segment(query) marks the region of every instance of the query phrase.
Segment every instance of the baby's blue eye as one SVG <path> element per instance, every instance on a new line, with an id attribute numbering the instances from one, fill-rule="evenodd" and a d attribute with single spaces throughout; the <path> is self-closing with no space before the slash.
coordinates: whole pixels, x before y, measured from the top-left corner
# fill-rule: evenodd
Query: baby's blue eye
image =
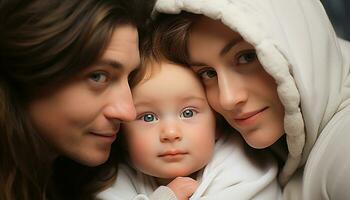
<path id="1" fill-rule="evenodd" d="M 142 116 L 142 120 L 146 122 L 152 122 L 156 120 L 156 117 L 152 114 L 146 114 Z"/>
<path id="2" fill-rule="evenodd" d="M 238 59 L 238 63 L 241 64 L 246 64 L 252 62 L 256 60 L 257 56 L 255 52 L 248 52 L 246 53 L 245 53 L 239 56 Z"/>
<path id="3" fill-rule="evenodd" d="M 210 79 L 216 77 L 217 74 L 215 70 L 206 70 L 199 73 L 199 74 L 202 79 Z"/>
<path id="4" fill-rule="evenodd" d="M 93 73 L 89 76 L 90 80 L 95 81 L 93 82 L 103 83 L 107 82 L 108 78 L 106 74 L 102 72 L 95 72 Z"/>
<path id="5" fill-rule="evenodd" d="M 195 113 L 194 112 L 192 109 L 188 109 L 184 110 L 181 114 L 181 117 L 185 118 L 189 118 L 193 117 Z"/>

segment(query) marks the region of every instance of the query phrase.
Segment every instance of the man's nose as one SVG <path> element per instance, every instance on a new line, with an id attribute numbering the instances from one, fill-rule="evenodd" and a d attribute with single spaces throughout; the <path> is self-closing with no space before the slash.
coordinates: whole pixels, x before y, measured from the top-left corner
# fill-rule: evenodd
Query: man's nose
<path id="1" fill-rule="evenodd" d="M 115 91 L 111 92 L 111 94 L 108 101 L 108 105 L 105 108 L 104 113 L 106 117 L 110 119 L 114 119 L 122 121 L 131 121 L 135 119 L 136 117 L 136 112 L 132 97 L 131 91 L 129 85 L 126 80 L 126 82 L 123 86 L 119 88 L 119 91 L 116 87 Z"/>

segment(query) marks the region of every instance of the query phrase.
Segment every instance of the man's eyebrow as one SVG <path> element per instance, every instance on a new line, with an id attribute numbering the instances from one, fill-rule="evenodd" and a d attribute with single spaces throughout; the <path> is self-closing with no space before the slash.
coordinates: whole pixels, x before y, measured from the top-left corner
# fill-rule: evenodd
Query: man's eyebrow
<path id="1" fill-rule="evenodd" d="M 96 64 L 96 65 L 109 66 L 113 67 L 114 68 L 118 69 L 122 68 L 123 65 L 119 62 L 114 60 L 108 59 L 100 59 L 102 60 L 98 60 Z"/>
<path id="2" fill-rule="evenodd" d="M 234 38 L 228 42 L 220 52 L 220 54 L 221 56 L 226 54 L 228 52 L 238 43 L 243 40 L 242 37 L 236 37 Z"/>

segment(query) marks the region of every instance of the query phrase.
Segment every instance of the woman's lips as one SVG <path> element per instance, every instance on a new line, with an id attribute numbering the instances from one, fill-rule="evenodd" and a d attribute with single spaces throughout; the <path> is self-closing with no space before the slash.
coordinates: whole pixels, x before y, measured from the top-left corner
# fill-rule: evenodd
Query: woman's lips
<path id="1" fill-rule="evenodd" d="M 254 124 L 259 117 L 268 107 L 266 107 L 262 109 L 256 111 L 250 112 L 245 113 L 239 116 L 234 118 L 235 123 L 239 125 L 240 126 L 246 126 Z"/>

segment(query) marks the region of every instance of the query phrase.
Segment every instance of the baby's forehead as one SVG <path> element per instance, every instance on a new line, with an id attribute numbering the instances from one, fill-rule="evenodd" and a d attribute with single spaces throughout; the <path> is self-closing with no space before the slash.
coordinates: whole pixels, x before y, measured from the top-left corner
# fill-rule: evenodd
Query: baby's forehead
<path id="1" fill-rule="evenodd" d="M 190 67 L 168 61 L 161 61 L 163 62 L 159 62 L 157 66 L 153 66 L 153 70 L 150 74 L 150 79 L 160 77 L 163 81 L 164 79 L 164 84 L 171 83 L 176 83 L 176 85 L 181 86 L 183 82 L 184 83 L 193 83 L 185 86 L 189 89 L 201 88 L 203 87 L 197 87 L 202 84 L 198 76 Z"/>
<path id="2" fill-rule="evenodd" d="M 140 80 L 140 84 L 146 82 L 151 79 L 158 78 L 159 76 L 163 76 L 168 77 L 172 79 L 179 79 L 179 82 L 182 82 L 184 79 L 186 77 L 192 80 L 192 78 L 194 82 L 199 82 L 200 84 L 200 80 L 199 78 L 193 71 L 189 66 L 186 66 L 182 64 L 172 62 L 168 60 L 164 59 L 160 60 L 150 60 L 146 62 L 144 61 L 141 68 L 142 70 L 139 71 Z M 164 82 L 165 85 L 168 82 Z"/>
<path id="3" fill-rule="evenodd" d="M 205 90 L 201 82 L 195 73 L 188 67 L 168 62 L 161 62 L 157 64 L 158 66 L 151 65 L 152 69 L 148 69 L 149 73 L 145 73 L 143 79 L 131 90 L 136 98 L 139 94 L 143 94 L 148 93 L 149 98 L 152 98 L 151 94 L 164 96 L 166 95 L 175 98 L 175 97 L 180 98 L 186 99 L 195 98 L 201 98 L 206 100 Z"/>

